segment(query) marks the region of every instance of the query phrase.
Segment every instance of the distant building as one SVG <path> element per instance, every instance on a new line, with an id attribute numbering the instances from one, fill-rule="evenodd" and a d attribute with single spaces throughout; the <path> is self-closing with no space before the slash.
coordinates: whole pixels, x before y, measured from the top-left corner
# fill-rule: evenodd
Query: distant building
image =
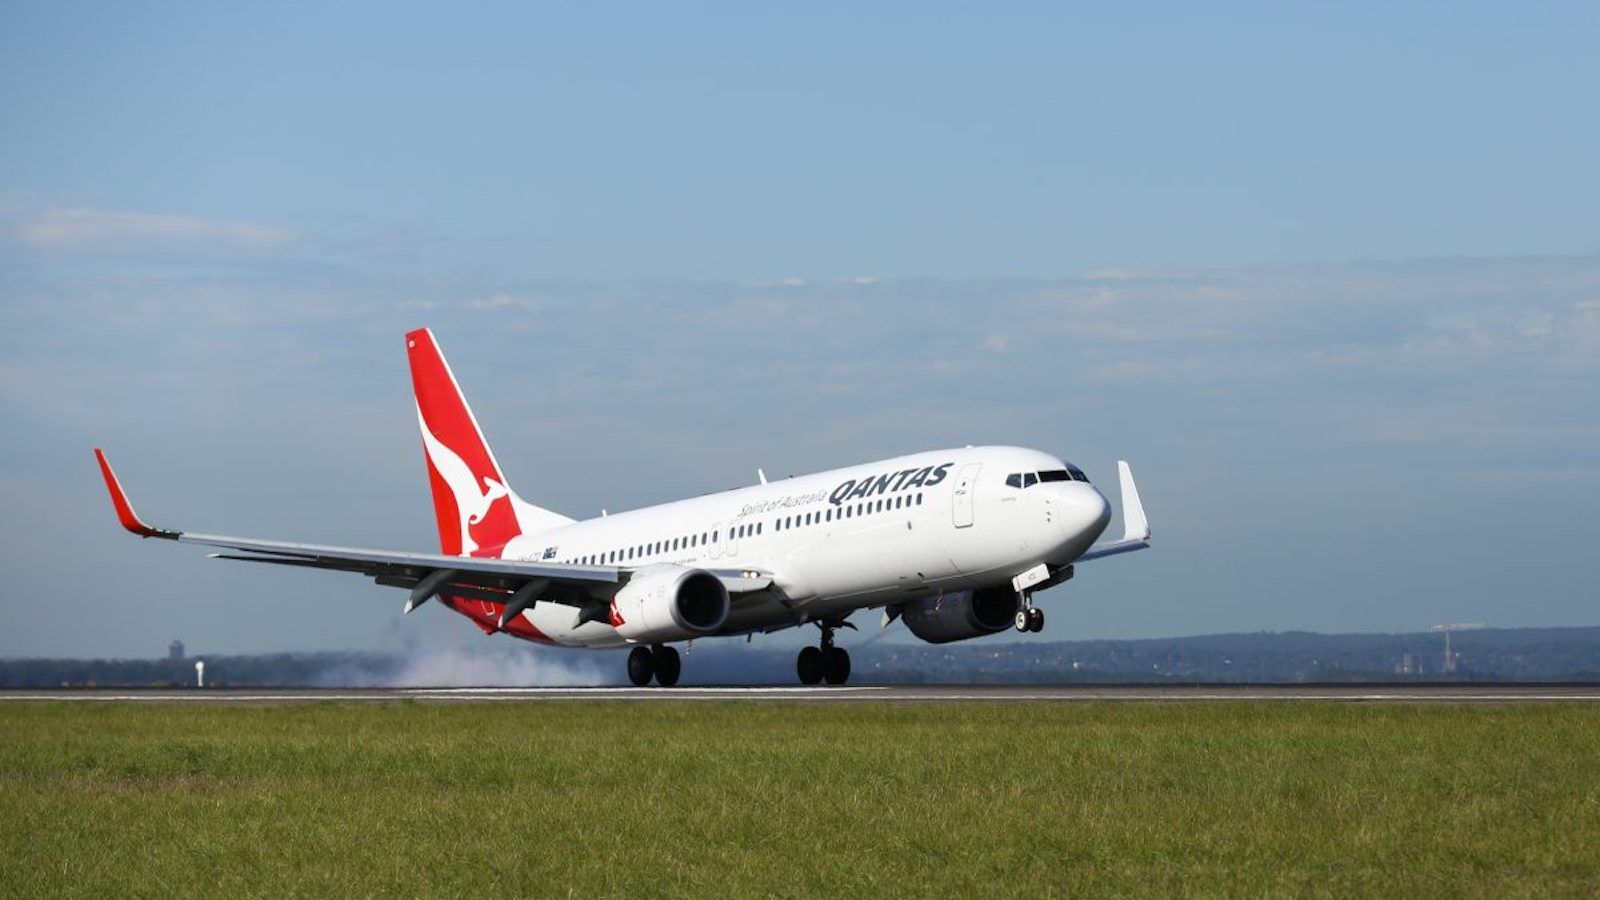
<path id="1" fill-rule="evenodd" d="M 181 660 L 185 658 L 185 645 L 179 640 L 174 640 L 169 645 L 168 652 L 170 660 Z"/>

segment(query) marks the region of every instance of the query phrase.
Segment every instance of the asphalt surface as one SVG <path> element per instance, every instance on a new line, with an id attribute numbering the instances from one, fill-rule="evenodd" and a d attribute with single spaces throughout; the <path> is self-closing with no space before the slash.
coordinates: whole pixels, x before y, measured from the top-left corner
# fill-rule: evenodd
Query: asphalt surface
<path id="1" fill-rule="evenodd" d="M 1306 701 L 1364 703 L 1600 702 L 1600 684 L 1375 684 L 1371 685 L 944 685 L 873 685 L 836 687 L 734 686 L 655 688 L 609 687 L 326 689 L 120 689 L 0 690 L 0 702 L 56 701 L 244 704 L 412 700 L 432 702 L 661 701 L 746 700 L 764 702 L 1087 702 Z"/>

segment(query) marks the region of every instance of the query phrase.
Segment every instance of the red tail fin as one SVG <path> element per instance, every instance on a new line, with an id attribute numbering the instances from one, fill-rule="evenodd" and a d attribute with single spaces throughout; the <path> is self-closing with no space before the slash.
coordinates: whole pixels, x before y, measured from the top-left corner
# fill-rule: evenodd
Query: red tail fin
<path id="1" fill-rule="evenodd" d="M 443 552 L 450 555 L 491 555 L 521 532 L 510 489 L 433 335 L 425 328 L 405 335 L 425 454 Z"/>

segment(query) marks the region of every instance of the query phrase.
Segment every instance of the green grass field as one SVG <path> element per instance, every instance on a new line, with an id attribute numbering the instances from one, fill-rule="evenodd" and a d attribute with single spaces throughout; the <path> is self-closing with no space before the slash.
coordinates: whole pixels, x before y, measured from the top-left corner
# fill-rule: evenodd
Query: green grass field
<path id="1" fill-rule="evenodd" d="M 0 892 L 9 895 L 534 895 L 538 896 L 1087 895 L 1594 896 L 1600 893 L 1600 709 L 1586 705 L 1086 704 L 945 705 L 555 702 L 524 704 L 361 703 L 269 706 L 7 703 L 0 707 Z"/>

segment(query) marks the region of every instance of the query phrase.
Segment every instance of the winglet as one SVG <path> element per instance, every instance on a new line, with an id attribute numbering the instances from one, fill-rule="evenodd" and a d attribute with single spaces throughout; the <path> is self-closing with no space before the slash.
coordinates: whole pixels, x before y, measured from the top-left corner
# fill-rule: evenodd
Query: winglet
<path id="1" fill-rule="evenodd" d="M 102 449 L 95 447 L 94 452 L 111 497 L 113 505 L 121 525 L 128 531 L 142 537 L 157 537 L 171 539 L 178 537 L 178 532 L 153 528 L 145 523 L 138 517 L 112 469 Z"/>
<path id="2" fill-rule="evenodd" d="M 1125 461 L 1118 460 L 1118 467 L 1123 517 L 1125 529 L 1123 541 L 1149 541 L 1151 534 L 1149 526 L 1129 464 Z"/>

